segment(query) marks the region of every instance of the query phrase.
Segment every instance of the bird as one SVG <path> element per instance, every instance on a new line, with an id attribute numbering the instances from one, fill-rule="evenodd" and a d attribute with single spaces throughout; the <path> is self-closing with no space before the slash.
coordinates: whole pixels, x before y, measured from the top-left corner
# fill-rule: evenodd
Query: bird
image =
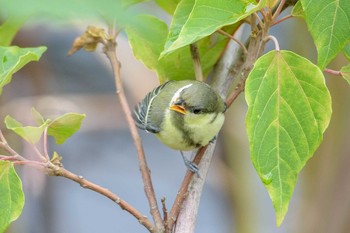
<path id="1" fill-rule="evenodd" d="M 157 87 L 147 94 L 142 101 L 135 106 L 132 116 L 138 128 L 147 132 L 152 133 L 164 144 L 172 149 L 180 151 L 186 166 L 189 170 L 198 174 L 198 169 L 197 165 L 191 162 L 183 156 L 183 151 L 190 151 L 206 145 L 214 141 L 224 122 L 225 117 L 226 105 L 224 101 L 216 91 L 209 85 L 204 82 L 193 80 L 181 80 L 179 81 L 171 80 Z"/>

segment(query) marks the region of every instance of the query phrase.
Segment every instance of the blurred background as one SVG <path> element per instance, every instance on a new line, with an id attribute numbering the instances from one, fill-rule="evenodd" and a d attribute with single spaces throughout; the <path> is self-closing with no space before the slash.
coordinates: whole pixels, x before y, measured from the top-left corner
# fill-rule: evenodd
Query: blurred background
<path id="1" fill-rule="evenodd" d="M 86 113 L 86 117 L 79 132 L 58 147 L 50 140 L 50 152 L 57 151 L 62 157 L 65 168 L 111 190 L 151 218 L 138 167 L 136 152 L 116 95 L 110 66 L 100 47 L 94 54 L 81 51 L 68 58 L 67 54 L 75 38 L 82 33 L 88 23 L 54 25 L 42 23 L 25 25 L 12 43 L 21 47 L 46 45 L 48 49 L 39 62 L 32 62 L 15 74 L 11 83 L 5 87 L 0 99 L 0 120 L 9 115 L 28 124 L 32 123 L 30 111 L 33 106 L 46 117 L 52 117 L 68 112 Z M 225 125 L 219 136 L 216 151 L 202 196 L 196 229 L 197 233 L 302 233 L 306 232 L 343 233 L 350 232 L 350 104 L 350 87 L 341 77 L 325 76 L 333 101 L 333 115 L 322 144 L 300 175 L 285 220 L 280 228 L 276 228 L 274 210 L 268 194 L 250 162 L 249 148 L 245 127 L 245 116 L 247 109 L 243 94 L 238 98 L 227 113 Z M 23 213 L 6 232 L 50 233 L 147 232 L 133 217 L 105 198 L 63 178 L 46 176 L 29 167 L 17 167 L 23 182 L 26 201 Z M 152 135 L 140 131 L 158 200 L 165 196 L 167 205 L 170 209 L 186 170 L 179 152 L 166 148 Z M 118 55 L 122 65 L 122 75 L 131 108 L 158 84 L 156 74 L 134 58 L 126 37 L 123 33 L 118 37 Z M 271 34 L 278 38 L 281 48 L 291 50 L 316 63 L 316 49 L 303 21 L 298 19 L 291 19 L 273 28 Z M 15 135 L 4 130 L 11 145 L 26 157 L 34 156 L 32 148 Z M 340 54 L 328 67 L 338 71 L 346 62 Z M 147 9 L 168 21 L 168 17 L 152 4 L 146 4 Z"/>

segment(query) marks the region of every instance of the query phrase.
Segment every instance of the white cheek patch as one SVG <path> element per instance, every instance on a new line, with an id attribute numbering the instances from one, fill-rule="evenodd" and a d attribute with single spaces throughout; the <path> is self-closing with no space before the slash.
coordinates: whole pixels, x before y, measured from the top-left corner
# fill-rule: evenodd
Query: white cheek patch
<path id="1" fill-rule="evenodd" d="M 187 84 L 189 85 L 186 85 L 177 90 L 174 94 L 169 104 L 169 108 L 178 98 L 179 100 L 180 94 L 181 92 L 186 89 L 190 87 L 191 86 L 193 85 L 191 84 Z"/>

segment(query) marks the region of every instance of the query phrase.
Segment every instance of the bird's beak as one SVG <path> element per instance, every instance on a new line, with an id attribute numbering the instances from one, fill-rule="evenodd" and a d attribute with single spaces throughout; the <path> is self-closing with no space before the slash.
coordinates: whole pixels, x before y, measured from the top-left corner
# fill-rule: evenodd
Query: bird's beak
<path id="1" fill-rule="evenodd" d="M 169 109 L 180 113 L 184 115 L 186 114 L 186 111 L 184 107 L 179 105 L 174 105 L 176 104 L 172 105 L 169 107 Z"/>

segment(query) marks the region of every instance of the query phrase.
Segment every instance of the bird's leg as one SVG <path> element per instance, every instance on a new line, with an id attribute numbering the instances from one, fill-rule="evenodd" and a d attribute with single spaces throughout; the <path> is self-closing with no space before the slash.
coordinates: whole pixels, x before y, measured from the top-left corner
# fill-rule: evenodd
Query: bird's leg
<path id="1" fill-rule="evenodd" d="M 180 151 L 181 154 L 184 161 L 185 165 L 187 168 L 189 170 L 194 173 L 195 173 L 199 176 L 200 176 L 199 173 L 199 169 L 197 165 L 186 158 L 183 152 L 184 151 Z"/>
<path id="2" fill-rule="evenodd" d="M 210 143 L 214 143 L 216 141 L 217 137 L 217 135 L 213 137 L 209 142 Z"/>

